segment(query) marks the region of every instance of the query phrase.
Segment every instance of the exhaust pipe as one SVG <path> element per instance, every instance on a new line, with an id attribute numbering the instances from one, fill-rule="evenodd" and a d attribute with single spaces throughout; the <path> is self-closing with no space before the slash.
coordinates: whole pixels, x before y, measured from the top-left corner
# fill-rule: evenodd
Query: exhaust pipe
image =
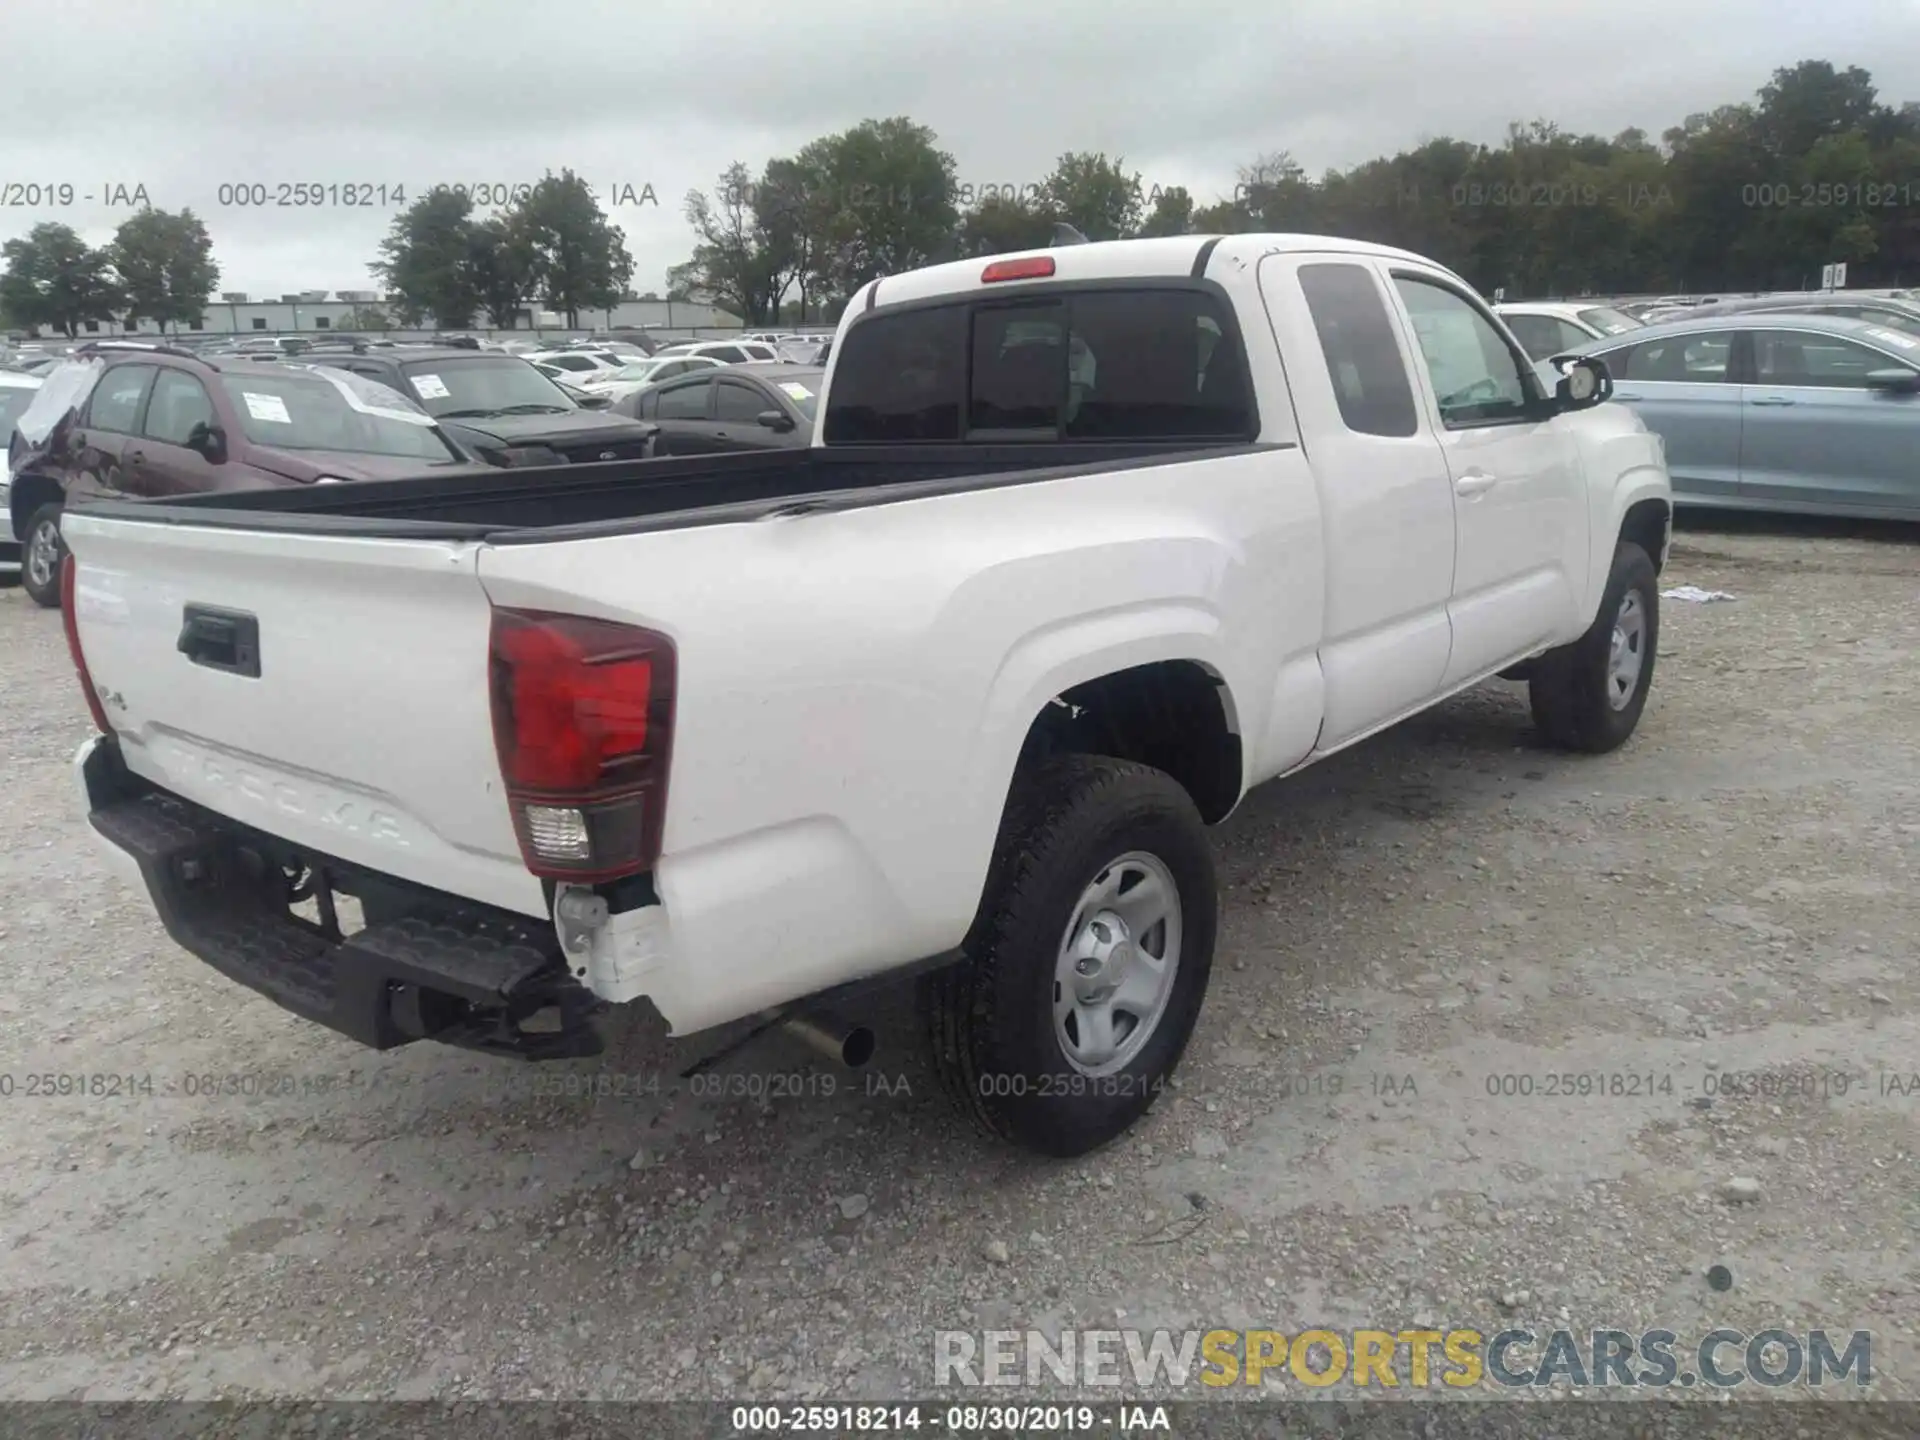
<path id="1" fill-rule="evenodd" d="M 870 1061 L 876 1049 L 875 1036 L 869 1028 L 852 1024 L 829 1012 L 815 1012 L 795 1016 L 783 1022 L 782 1028 L 816 1052 L 850 1069 L 858 1069 Z"/>

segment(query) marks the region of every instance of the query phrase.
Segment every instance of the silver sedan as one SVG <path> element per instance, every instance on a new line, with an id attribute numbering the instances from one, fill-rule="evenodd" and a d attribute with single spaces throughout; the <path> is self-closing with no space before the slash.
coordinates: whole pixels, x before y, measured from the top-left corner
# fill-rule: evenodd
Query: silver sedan
<path id="1" fill-rule="evenodd" d="M 1873 518 L 1920 519 L 1920 336 L 1864 320 L 1763 311 L 1665 323 L 1613 337 L 1582 352 L 1603 360 L 1614 380 L 1614 400 L 1636 409 L 1649 429 L 1663 436 L 1676 504 Z"/>

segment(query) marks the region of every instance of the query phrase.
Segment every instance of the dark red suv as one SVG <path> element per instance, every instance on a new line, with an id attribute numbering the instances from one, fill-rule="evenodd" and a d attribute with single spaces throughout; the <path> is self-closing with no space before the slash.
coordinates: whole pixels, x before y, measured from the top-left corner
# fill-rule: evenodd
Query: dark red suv
<path id="1" fill-rule="evenodd" d="M 11 529 L 22 545 L 21 582 L 39 605 L 58 607 L 63 550 L 58 534 L 61 509 L 100 498 L 137 498 L 408 476 L 430 472 L 489 473 L 414 403 L 363 377 L 241 356 L 207 359 L 173 347 L 102 346 L 77 351 L 74 363 L 101 367 L 89 392 L 39 442 L 14 455 L 10 505 Z"/>

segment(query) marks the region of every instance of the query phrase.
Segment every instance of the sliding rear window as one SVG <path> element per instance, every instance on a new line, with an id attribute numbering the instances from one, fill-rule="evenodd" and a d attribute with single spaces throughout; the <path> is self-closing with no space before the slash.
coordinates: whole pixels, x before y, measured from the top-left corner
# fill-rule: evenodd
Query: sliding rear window
<path id="1" fill-rule="evenodd" d="M 849 328 L 835 371 L 823 439 L 830 444 L 881 444 L 908 441 L 1251 441 L 1259 433 L 1241 343 L 1228 306 L 1215 290 L 1194 288 L 1047 289 L 1018 298 L 993 296 L 870 317 Z"/>

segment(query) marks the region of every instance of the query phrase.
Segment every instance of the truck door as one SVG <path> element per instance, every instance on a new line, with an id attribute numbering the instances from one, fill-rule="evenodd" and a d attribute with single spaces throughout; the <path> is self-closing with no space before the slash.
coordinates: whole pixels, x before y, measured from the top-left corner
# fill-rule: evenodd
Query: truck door
<path id="1" fill-rule="evenodd" d="M 1401 317 L 1425 362 L 1421 369 L 1427 418 L 1440 438 L 1451 480 L 1456 524 L 1451 602 L 1452 652 L 1440 688 L 1449 689 L 1524 657 L 1556 636 L 1569 633 L 1587 582 L 1589 517 L 1585 481 L 1571 427 L 1540 412 L 1540 381 L 1525 353 L 1507 338 L 1482 304 L 1449 276 L 1395 264 L 1389 266 Z"/>
<path id="2" fill-rule="evenodd" d="M 1417 708 L 1438 690 L 1448 665 L 1455 520 L 1449 473 L 1440 443 L 1419 409 L 1406 352 L 1391 317 L 1383 277 L 1370 263 L 1343 256 L 1284 254 L 1263 259 L 1258 280 L 1285 362 L 1307 456 L 1320 488 L 1326 589 L 1321 661 L 1326 701 L 1318 751 L 1333 748 Z"/>

